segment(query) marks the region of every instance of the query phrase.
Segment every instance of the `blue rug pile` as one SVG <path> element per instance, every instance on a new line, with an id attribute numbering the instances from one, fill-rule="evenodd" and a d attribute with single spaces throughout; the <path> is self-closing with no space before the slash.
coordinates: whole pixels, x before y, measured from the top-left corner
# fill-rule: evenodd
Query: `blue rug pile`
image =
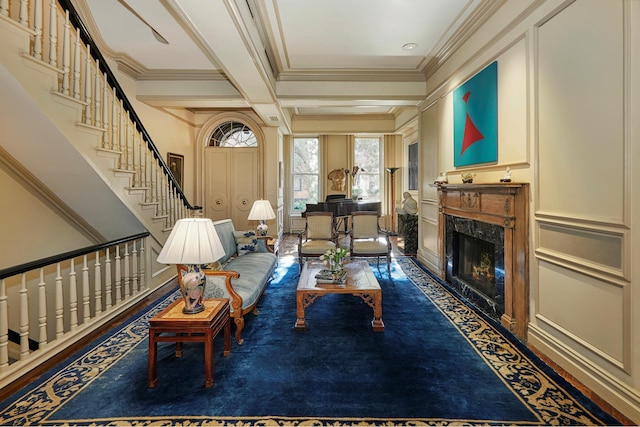
<path id="1" fill-rule="evenodd" d="M 349 295 L 331 295 L 320 298 L 306 309 L 307 330 L 295 330 L 295 291 L 298 274 L 297 262 L 283 259 L 258 307 L 260 313 L 247 315 L 243 346 L 232 341 L 231 356 L 223 357 L 221 335 L 214 343 L 214 386 L 205 389 L 202 343 L 185 343 L 182 358 L 174 358 L 174 343 L 158 344 L 158 385 L 153 389 L 147 388 L 147 320 L 180 296 L 176 291 L 96 342 L 37 381 L 0 404 L 0 424 L 84 425 L 88 424 L 183 425 L 439 425 L 446 424 L 489 425 L 615 425 L 620 424 L 559 377 L 501 327 L 461 301 L 411 257 L 401 257 L 394 259 L 390 279 L 384 267 L 371 266 L 382 287 L 384 332 L 371 331 L 372 309 L 360 298 Z"/>

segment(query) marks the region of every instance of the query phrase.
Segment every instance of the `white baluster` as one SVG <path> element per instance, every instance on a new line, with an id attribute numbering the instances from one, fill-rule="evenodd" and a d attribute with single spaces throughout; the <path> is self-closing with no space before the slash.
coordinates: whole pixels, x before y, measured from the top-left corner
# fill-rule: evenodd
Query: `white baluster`
<path id="1" fill-rule="evenodd" d="M 80 100 L 80 89 L 81 67 L 81 52 L 80 35 L 79 28 L 76 28 L 76 40 L 74 46 L 74 55 L 73 78 L 73 98 Z"/>
<path id="2" fill-rule="evenodd" d="M 57 269 L 57 274 L 55 280 L 55 302 L 56 324 L 56 338 L 58 339 L 62 337 L 64 333 L 64 312 L 63 289 L 63 283 L 61 273 L 61 267 L 59 262 L 56 267 Z"/>
<path id="3" fill-rule="evenodd" d="M 20 0 L 19 7 L 19 13 L 18 15 L 19 23 L 24 26 L 28 26 L 28 1 L 26 0 Z"/>
<path id="4" fill-rule="evenodd" d="M 63 34 L 62 63 L 63 74 L 62 79 L 62 93 L 68 96 L 70 92 L 70 75 L 69 77 L 71 58 L 70 59 L 71 40 L 69 18 L 69 11 L 67 10 L 65 14 L 65 22 Z"/>
<path id="5" fill-rule="evenodd" d="M 118 117 L 119 119 L 117 108 L 118 103 L 117 101 L 116 90 L 117 89 L 113 88 L 113 97 L 111 103 L 112 107 L 111 124 L 111 149 L 114 150 L 116 149 L 116 141 L 118 125 Z"/>
<path id="6" fill-rule="evenodd" d="M 0 0 L 0 15 L 7 16 L 8 18 L 9 14 L 9 1 L 7 0 Z"/>
<path id="7" fill-rule="evenodd" d="M 124 133 L 124 129 L 123 120 L 125 120 L 122 100 L 119 100 L 119 116 L 118 123 L 119 129 L 117 146 L 118 144 L 118 151 L 120 152 L 118 169 L 124 169 L 125 162 L 124 159 L 124 140 L 125 138 Z"/>
<path id="8" fill-rule="evenodd" d="M 95 299 L 94 297 L 95 314 L 96 318 L 102 311 L 102 282 L 101 273 L 100 254 L 97 250 L 96 255 L 94 269 L 94 289 Z"/>
<path id="9" fill-rule="evenodd" d="M 85 72 L 83 76 L 84 85 L 85 91 L 84 89 L 85 112 L 84 123 L 88 125 L 92 125 L 91 99 L 91 65 L 90 46 L 88 43 L 86 46 Z"/>
<path id="10" fill-rule="evenodd" d="M 7 299 L 5 283 L 5 279 L 2 279 L 0 283 L 0 372 L 4 372 L 9 365 L 8 348 L 8 314 Z"/>
<path id="11" fill-rule="evenodd" d="M 106 248 L 105 255 L 105 303 L 107 312 L 111 308 L 112 304 L 112 286 L 111 265 L 110 252 L 110 248 Z"/>
<path id="12" fill-rule="evenodd" d="M 35 33 L 34 38 L 33 53 L 33 57 L 39 60 L 42 60 L 42 50 L 43 46 L 42 42 L 43 30 L 43 0 L 36 0 L 34 4 L 34 29 Z"/>
<path id="13" fill-rule="evenodd" d="M 102 117 L 101 112 L 101 75 L 99 71 L 99 60 L 96 59 L 95 65 L 96 69 L 94 87 L 94 111 L 95 127 L 102 127 L 102 123 L 101 121 Z"/>
<path id="14" fill-rule="evenodd" d="M 143 291 L 147 289 L 146 276 L 146 269 L 145 246 L 145 240 L 143 237 L 140 241 L 140 258 L 139 256 L 140 262 L 140 268 L 139 272 L 140 282 L 140 287 Z"/>
<path id="15" fill-rule="evenodd" d="M 83 324 L 87 324 L 91 317 L 90 301 L 91 297 L 90 293 L 89 270 L 87 260 L 87 255 L 83 255 L 82 280 L 82 290 L 83 312 Z"/>
<path id="16" fill-rule="evenodd" d="M 125 170 L 129 170 L 129 137 L 130 133 L 129 130 L 130 126 L 130 121 L 128 118 L 128 114 L 123 114 L 124 123 L 122 135 L 123 137 L 123 147 L 122 164 L 121 169 Z"/>
<path id="17" fill-rule="evenodd" d="M 106 72 L 103 75 L 103 80 L 102 111 L 102 125 L 104 129 L 102 143 L 103 148 L 108 148 L 108 127 L 109 119 L 108 96 L 108 82 Z"/>
<path id="18" fill-rule="evenodd" d="M 132 243 L 132 270 L 131 274 L 132 280 L 132 291 L 134 295 L 139 291 L 138 286 L 138 276 L 137 278 L 138 270 L 138 254 L 135 240 Z"/>
<path id="19" fill-rule="evenodd" d="M 70 259 L 69 288 L 69 307 L 70 325 L 70 329 L 73 330 L 77 329 L 78 325 L 78 304 L 77 281 L 74 259 Z"/>
<path id="20" fill-rule="evenodd" d="M 21 286 L 19 291 L 20 309 L 20 323 L 19 327 L 20 343 L 20 358 L 23 359 L 29 354 L 29 317 L 28 292 L 26 282 L 26 273 L 22 274 Z"/>
<path id="21" fill-rule="evenodd" d="M 139 158 L 139 146 L 136 129 L 134 125 L 132 132 L 132 154 L 131 158 L 133 167 L 133 171 L 134 175 L 132 181 L 132 186 L 136 187 L 140 186 L 139 181 L 140 180 L 139 175 L 139 166 L 138 162 Z"/>
<path id="22" fill-rule="evenodd" d="M 119 245 L 116 246 L 115 263 L 115 280 L 116 302 L 116 306 L 122 301 L 121 288 L 121 264 L 120 249 Z"/>
<path id="23" fill-rule="evenodd" d="M 124 262 L 124 295 L 127 299 L 131 295 L 130 282 L 130 255 L 128 247 L 128 243 L 125 243 Z"/>
<path id="24" fill-rule="evenodd" d="M 38 315 L 39 322 L 39 337 L 38 341 L 40 345 L 46 344 L 48 340 L 47 335 L 47 301 L 46 284 L 44 278 L 44 268 L 40 268 L 40 280 L 38 284 L 38 296 L 39 316 Z"/>
<path id="25" fill-rule="evenodd" d="M 146 144 L 143 140 L 144 150 L 144 168 L 143 172 L 144 180 L 143 185 L 145 188 L 145 202 L 149 203 L 152 199 L 152 195 L 151 184 L 150 176 L 152 169 L 149 165 L 150 165 L 150 152 L 146 146 Z"/>
<path id="26" fill-rule="evenodd" d="M 58 66 L 57 65 L 57 4 L 56 0 L 51 0 L 50 7 L 50 15 L 49 38 L 50 36 L 49 45 L 49 64 L 54 67 Z"/>

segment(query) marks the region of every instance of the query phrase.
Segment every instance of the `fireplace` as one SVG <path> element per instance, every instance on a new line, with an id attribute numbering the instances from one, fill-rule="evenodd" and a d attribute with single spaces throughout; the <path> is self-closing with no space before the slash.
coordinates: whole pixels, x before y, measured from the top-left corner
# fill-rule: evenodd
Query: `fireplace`
<path id="1" fill-rule="evenodd" d="M 454 216 L 446 215 L 446 259 L 445 280 L 484 312 L 498 321 L 504 313 L 504 231 L 502 227 L 491 224 Z"/>
<path id="2" fill-rule="evenodd" d="M 439 187 L 440 201 L 440 276 L 455 289 L 487 315 L 499 321 L 507 328 L 525 341 L 528 319 L 528 184 L 507 183 L 503 184 L 446 184 Z"/>

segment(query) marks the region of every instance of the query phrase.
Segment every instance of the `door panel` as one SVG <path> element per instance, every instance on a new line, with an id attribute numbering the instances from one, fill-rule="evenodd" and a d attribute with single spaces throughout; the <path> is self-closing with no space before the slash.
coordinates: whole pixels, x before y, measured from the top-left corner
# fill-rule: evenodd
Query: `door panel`
<path id="1" fill-rule="evenodd" d="M 230 148 L 208 147 L 205 151 L 205 192 L 206 196 L 205 215 L 214 220 L 231 218 L 237 231 L 251 228 L 255 228 L 255 224 L 249 225 L 247 217 L 254 201 L 259 197 L 258 188 L 258 150 L 254 148 Z"/>

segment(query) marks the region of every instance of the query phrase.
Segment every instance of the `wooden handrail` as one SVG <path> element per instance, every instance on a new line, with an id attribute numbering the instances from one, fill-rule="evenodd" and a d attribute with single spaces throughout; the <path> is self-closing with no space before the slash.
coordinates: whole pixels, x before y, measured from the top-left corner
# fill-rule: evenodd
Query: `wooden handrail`
<path id="1" fill-rule="evenodd" d="M 142 136 L 148 148 L 153 154 L 161 166 L 164 172 L 170 179 L 179 196 L 187 208 L 191 210 L 197 210 L 199 207 L 191 205 L 184 194 L 181 187 L 167 165 L 135 111 L 115 77 L 90 34 L 72 4 L 71 0 L 58 0 L 58 3 L 65 9 L 69 11 L 69 21 L 73 26 L 79 30 L 79 35 L 82 41 L 90 46 L 91 53 L 95 58 L 99 60 L 99 68 L 106 75 L 108 83 L 115 91 L 117 97 L 121 100 L 137 130 Z"/>
<path id="2" fill-rule="evenodd" d="M 0 280 L 53 264 L 108 248 L 119 244 L 147 237 L 151 234 L 148 232 L 144 232 L 138 234 L 102 243 L 55 255 L 49 257 L 0 270 Z"/>

